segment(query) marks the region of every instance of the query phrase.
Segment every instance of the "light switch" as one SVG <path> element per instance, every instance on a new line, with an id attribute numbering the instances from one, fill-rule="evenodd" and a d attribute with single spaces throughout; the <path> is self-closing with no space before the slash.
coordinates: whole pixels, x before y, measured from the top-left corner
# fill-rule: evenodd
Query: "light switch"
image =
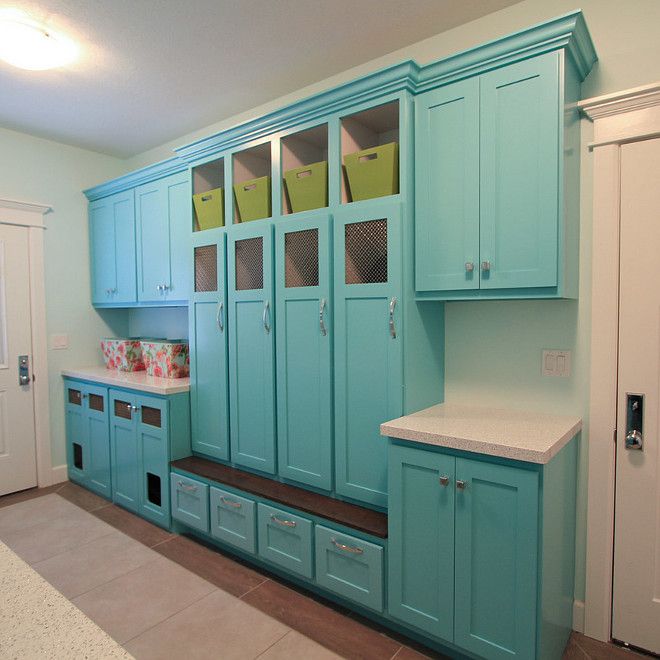
<path id="1" fill-rule="evenodd" d="M 571 372 L 571 351 L 565 350 L 543 350 L 542 355 L 542 375 L 547 376 L 569 377 Z"/>
<path id="2" fill-rule="evenodd" d="M 68 349 L 69 343 L 69 339 L 67 334 L 54 334 L 56 335 L 51 335 L 50 340 L 51 350 L 61 350 Z"/>

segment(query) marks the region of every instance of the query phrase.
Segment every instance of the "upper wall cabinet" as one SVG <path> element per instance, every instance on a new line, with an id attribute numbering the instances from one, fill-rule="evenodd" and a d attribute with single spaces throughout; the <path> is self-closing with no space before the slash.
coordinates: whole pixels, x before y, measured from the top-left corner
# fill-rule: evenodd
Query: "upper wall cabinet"
<path id="1" fill-rule="evenodd" d="M 135 230 L 134 192 L 130 189 L 95 201 L 89 204 L 89 226 L 92 290 L 92 302 L 97 305 L 136 303 Z"/>
<path id="2" fill-rule="evenodd" d="M 579 134 L 573 127 L 577 120 L 574 104 L 578 99 L 579 79 L 563 52 L 551 52 L 421 94 L 416 100 L 416 264 L 416 288 L 418 296 L 443 299 L 543 297 L 576 297 L 578 216 L 575 202 L 579 180 L 576 163 L 579 156 Z"/>

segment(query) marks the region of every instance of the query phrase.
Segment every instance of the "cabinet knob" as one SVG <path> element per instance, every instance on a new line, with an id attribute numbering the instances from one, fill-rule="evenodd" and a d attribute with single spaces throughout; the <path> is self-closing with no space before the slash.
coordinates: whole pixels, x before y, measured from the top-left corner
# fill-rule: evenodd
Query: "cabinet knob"
<path id="1" fill-rule="evenodd" d="M 488 260 L 482 261 L 480 269 L 484 272 L 489 272 L 491 269 L 491 262 Z"/>
<path id="2" fill-rule="evenodd" d="M 467 273 L 472 273 L 474 270 L 474 262 L 470 261 L 465 263 L 465 269 Z"/>
<path id="3" fill-rule="evenodd" d="M 467 487 L 467 483 L 463 480 L 456 480 L 456 488 L 460 490 L 465 490 Z"/>
<path id="4" fill-rule="evenodd" d="M 440 475 L 439 481 L 442 486 L 445 487 L 449 484 L 449 477 L 445 475 L 441 476 Z"/>

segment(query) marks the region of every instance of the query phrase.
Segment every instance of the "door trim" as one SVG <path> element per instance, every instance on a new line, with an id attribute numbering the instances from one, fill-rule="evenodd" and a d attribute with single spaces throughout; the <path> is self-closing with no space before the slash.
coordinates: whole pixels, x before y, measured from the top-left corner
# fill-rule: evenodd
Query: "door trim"
<path id="1" fill-rule="evenodd" d="M 591 270 L 592 289 L 590 342 L 591 350 L 587 516 L 586 570 L 586 587 L 584 617 L 584 631 L 586 635 L 604 641 L 611 640 L 615 471 L 615 452 L 614 435 L 616 426 L 618 338 L 620 190 L 620 149 L 623 144 L 660 135 L 660 82 L 626 91 L 586 100 L 579 103 L 580 109 L 593 124 L 593 141 L 588 145 L 593 154 L 593 225 L 592 244 L 598 248 L 593 250 Z"/>
<path id="2" fill-rule="evenodd" d="M 28 235 L 30 262 L 29 268 L 30 282 L 30 307 L 32 326 L 32 368 L 37 377 L 33 382 L 34 417 L 37 472 L 37 485 L 42 488 L 66 479 L 66 473 L 52 465 L 50 428 L 47 350 L 47 339 L 43 232 L 46 228 L 43 217 L 53 210 L 50 206 L 0 198 L 0 223 L 25 227 Z"/>

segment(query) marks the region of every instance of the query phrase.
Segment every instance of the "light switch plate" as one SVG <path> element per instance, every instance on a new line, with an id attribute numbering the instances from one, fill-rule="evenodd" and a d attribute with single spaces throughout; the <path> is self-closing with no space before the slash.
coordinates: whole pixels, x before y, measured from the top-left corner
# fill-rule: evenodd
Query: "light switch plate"
<path id="1" fill-rule="evenodd" d="M 549 350 L 547 349 L 542 351 L 542 375 L 547 376 L 569 377 L 571 373 L 571 351 L 567 350 Z"/>
<path id="2" fill-rule="evenodd" d="M 69 338 L 67 334 L 55 334 L 50 336 L 50 340 L 51 350 L 63 350 L 68 348 L 69 344 Z"/>

